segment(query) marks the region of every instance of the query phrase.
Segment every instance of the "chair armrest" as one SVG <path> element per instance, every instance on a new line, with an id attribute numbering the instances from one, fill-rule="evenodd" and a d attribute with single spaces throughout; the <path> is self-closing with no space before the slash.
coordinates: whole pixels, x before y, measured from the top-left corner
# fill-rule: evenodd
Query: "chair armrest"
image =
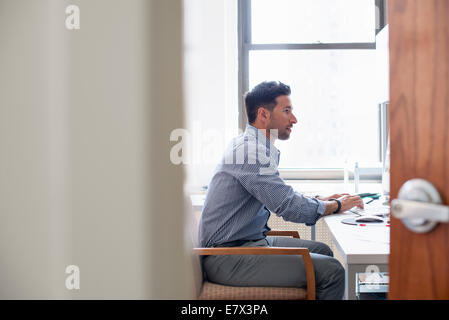
<path id="1" fill-rule="evenodd" d="M 294 238 L 300 238 L 298 231 L 282 231 L 278 230 L 280 231 L 270 231 L 265 235 L 270 236 L 290 236 Z"/>
<path id="2" fill-rule="evenodd" d="M 278 247 L 212 247 L 210 248 L 194 248 L 194 253 L 198 255 L 305 255 L 310 253 L 307 248 Z"/>
<path id="3" fill-rule="evenodd" d="M 203 256 L 204 255 L 302 255 L 304 262 L 307 281 L 307 300 L 315 300 L 316 293 L 315 290 L 315 277 L 313 264 L 310 255 L 309 250 L 305 248 L 277 247 L 216 247 L 212 248 L 194 248 L 193 250 L 195 254 Z"/>

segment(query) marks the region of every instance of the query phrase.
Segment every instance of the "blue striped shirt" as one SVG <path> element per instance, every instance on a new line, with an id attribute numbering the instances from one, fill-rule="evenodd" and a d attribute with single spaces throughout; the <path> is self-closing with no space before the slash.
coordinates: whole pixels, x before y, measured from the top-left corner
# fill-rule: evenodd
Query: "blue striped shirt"
<path id="1" fill-rule="evenodd" d="M 220 163 L 215 170 L 208 189 L 199 225 L 199 242 L 202 247 L 211 247 L 239 240 L 257 240 L 265 238 L 266 234 L 270 229 L 267 224 L 270 215 L 270 211 L 288 221 L 300 223 L 304 223 L 309 226 L 315 224 L 325 211 L 325 206 L 324 202 L 314 198 L 307 197 L 295 191 L 280 178 L 278 169 L 280 154 L 279 150 L 270 142 L 262 131 L 248 124 L 244 133 L 235 138 L 226 150 Z"/>

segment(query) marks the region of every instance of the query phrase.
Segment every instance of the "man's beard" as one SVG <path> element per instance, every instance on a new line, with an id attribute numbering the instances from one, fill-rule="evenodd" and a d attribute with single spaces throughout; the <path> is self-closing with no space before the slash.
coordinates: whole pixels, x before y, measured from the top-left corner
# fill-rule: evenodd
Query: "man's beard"
<path id="1" fill-rule="evenodd" d="M 278 128 L 272 128 L 274 129 L 269 129 L 270 131 L 270 135 L 275 139 L 284 140 L 288 140 L 290 136 L 290 132 L 287 129 L 281 130 Z"/>
<path id="2" fill-rule="evenodd" d="M 288 140 L 290 136 L 290 132 L 286 129 L 285 130 L 279 131 L 279 140 Z"/>

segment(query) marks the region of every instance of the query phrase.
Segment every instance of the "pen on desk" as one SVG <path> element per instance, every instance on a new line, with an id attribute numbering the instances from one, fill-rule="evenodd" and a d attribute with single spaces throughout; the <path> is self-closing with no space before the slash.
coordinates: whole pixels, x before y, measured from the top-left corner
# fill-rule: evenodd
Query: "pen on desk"
<path id="1" fill-rule="evenodd" d="M 374 201 L 376 199 L 371 199 L 371 200 L 365 203 L 366 204 L 368 204 Z"/>

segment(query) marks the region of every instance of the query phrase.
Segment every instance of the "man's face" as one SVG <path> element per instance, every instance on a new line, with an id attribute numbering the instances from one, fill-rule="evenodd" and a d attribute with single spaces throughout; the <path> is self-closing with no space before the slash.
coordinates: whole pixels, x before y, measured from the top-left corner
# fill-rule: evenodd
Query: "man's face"
<path id="1" fill-rule="evenodd" d="M 297 118 L 293 115 L 292 110 L 291 102 L 289 96 L 283 95 L 276 98 L 277 104 L 271 113 L 270 120 L 268 124 L 268 129 L 278 129 L 278 139 L 283 140 L 289 139 L 292 128 L 293 125 L 297 123 Z"/>

